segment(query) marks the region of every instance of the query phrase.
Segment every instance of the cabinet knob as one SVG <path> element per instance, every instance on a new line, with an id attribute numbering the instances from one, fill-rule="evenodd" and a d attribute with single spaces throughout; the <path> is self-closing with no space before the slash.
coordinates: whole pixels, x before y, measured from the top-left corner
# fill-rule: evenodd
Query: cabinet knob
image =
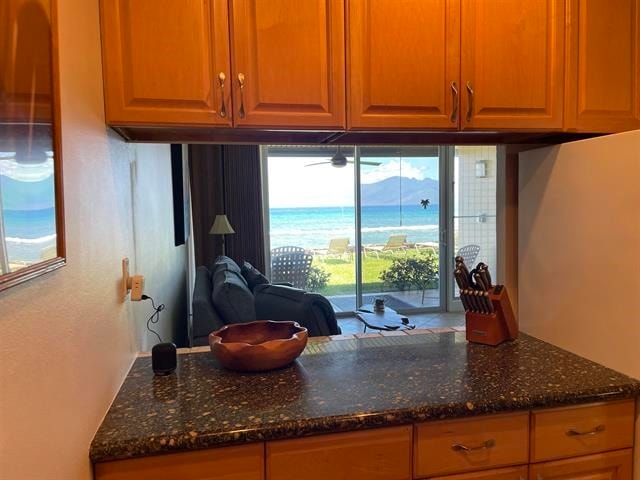
<path id="1" fill-rule="evenodd" d="M 472 116 L 473 112 L 474 92 L 473 87 L 471 81 L 467 81 L 466 86 L 468 94 L 469 99 L 468 108 L 466 116 L 466 121 L 470 123 Z"/>
<path id="2" fill-rule="evenodd" d="M 454 80 L 450 84 L 452 92 L 452 110 L 450 120 L 452 123 L 456 123 L 458 116 L 458 93 L 457 84 Z"/>
<path id="3" fill-rule="evenodd" d="M 240 102 L 239 113 L 238 111 L 239 118 L 243 119 L 245 117 L 244 98 L 244 93 L 245 77 L 243 73 L 239 73 L 238 76 L 238 80 L 240 91 Z"/>
<path id="4" fill-rule="evenodd" d="M 224 85 L 226 78 L 226 76 L 223 71 L 218 74 L 218 79 L 220 87 L 221 95 L 221 105 L 219 113 L 220 117 L 224 118 L 227 116 L 225 103 L 224 92 Z"/>

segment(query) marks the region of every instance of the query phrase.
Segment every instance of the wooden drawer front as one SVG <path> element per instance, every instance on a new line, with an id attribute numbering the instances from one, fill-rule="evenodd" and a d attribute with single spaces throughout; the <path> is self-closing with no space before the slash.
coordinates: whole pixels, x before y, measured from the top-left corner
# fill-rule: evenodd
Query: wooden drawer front
<path id="1" fill-rule="evenodd" d="M 243 446 L 222 448 L 183 453 L 170 454 L 95 464 L 95 480 L 209 480 L 213 478 L 220 480 L 264 480 L 264 443 Z"/>
<path id="2" fill-rule="evenodd" d="M 632 448 L 619 451 L 541 463 L 531 465 L 529 480 L 632 480 Z"/>
<path id="3" fill-rule="evenodd" d="M 416 477 L 430 476 L 484 469 L 508 465 L 525 464 L 528 460 L 528 438 L 529 412 L 513 414 L 492 416 L 470 419 L 462 419 L 450 421 L 441 421 L 416 425 L 414 448 L 414 471 Z M 464 451 L 464 447 L 476 450 Z M 487 448 L 480 448 L 485 444 Z"/>
<path id="4" fill-rule="evenodd" d="M 268 442 L 266 450 L 267 460 L 267 480 L 325 480 L 329 479 L 368 480 L 411 480 L 411 444 L 412 426 L 406 426 L 340 434 L 334 434 L 291 440 Z"/>
<path id="5" fill-rule="evenodd" d="M 532 412 L 531 455 L 531 462 L 536 462 L 625 448 L 633 445 L 634 433 L 634 413 L 635 409 L 633 400 L 624 402 L 602 403 L 581 407 L 574 407 L 537 411 Z"/>
<path id="6" fill-rule="evenodd" d="M 486 470 L 478 472 L 467 473 L 455 475 L 450 475 L 442 477 L 433 477 L 429 480 L 526 480 L 528 476 L 528 471 L 527 466 L 520 466 L 518 467 L 513 467 L 498 469 Z"/>

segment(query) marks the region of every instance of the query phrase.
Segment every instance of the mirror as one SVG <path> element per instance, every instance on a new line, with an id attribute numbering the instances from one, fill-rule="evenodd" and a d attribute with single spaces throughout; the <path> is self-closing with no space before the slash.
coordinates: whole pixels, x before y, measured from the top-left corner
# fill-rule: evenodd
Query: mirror
<path id="1" fill-rule="evenodd" d="M 60 267 L 65 264 L 62 191 L 57 80 L 57 53 L 54 41 L 56 31 L 55 16 L 55 0 L 1 0 L 0 5 L 0 290 Z"/>

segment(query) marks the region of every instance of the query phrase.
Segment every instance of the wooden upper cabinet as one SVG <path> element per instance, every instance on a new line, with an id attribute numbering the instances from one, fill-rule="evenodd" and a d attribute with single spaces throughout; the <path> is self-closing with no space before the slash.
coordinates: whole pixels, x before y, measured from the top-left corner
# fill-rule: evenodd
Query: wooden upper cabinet
<path id="1" fill-rule="evenodd" d="M 525 2 L 498 0 L 462 0 L 462 89 L 462 129 L 512 129 L 554 130 L 563 128 L 564 12 L 564 0 L 529 0 Z"/>
<path id="2" fill-rule="evenodd" d="M 345 116 L 344 0 L 231 0 L 234 107 L 234 122 L 235 126 L 305 128 L 345 128 Z"/>
<path id="3" fill-rule="evenodd" d="M 114 125 L 140 124 L 231 125 L 228 9 L 226 0 L 101 0 L 101 10 L 106 117 L 108 123 Z M 218 78 L 221 71 L 227 77 L 223 89 Z M 223 95 L 226 113 L 223 117 L 222 100 Z"/>
<path id="4" fill-rule="evenodd" d="M 349 129 L 457 129 L 459 125 L 458 97 L 453 89 L 460 91 L 460 0 L 434 0 L 427 2 L 423 0 L 350 0 L 348 14 L 348 82 L 349 88 L 348 109 Z"/>
<path id="5" fill-rule="evenodd" d="M 640 0 L 617 0 L 613 3 L 601 0 L 570 0 L 568 4 L 567 61 L 565 124 L 567 130 L 590 132 L 613 132 L 640 128 L 640 32 Z"/>

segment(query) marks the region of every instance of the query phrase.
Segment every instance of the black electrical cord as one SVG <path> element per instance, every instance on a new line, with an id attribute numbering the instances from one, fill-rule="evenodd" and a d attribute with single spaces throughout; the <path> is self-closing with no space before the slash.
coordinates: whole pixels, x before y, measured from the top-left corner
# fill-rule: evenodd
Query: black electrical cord
<path id="1" fill-rule="evenodd" d="M 146 295 L 142 295 L 141 298 L 143 300 L 151 300 L 152 305 L 154 312 L 147 321 L 146 326 L 147 330 L 152 333 L 156 335 L 160 343 L 162 343 L 162 340 L 160 336 L 156 331 L 151 328 L 150 324 L 157 324 L 159 321 L 159 313 L 165 309 L 165 305 L 161 304 L 156 307 L 155 303 L 152 297 Z"/>

